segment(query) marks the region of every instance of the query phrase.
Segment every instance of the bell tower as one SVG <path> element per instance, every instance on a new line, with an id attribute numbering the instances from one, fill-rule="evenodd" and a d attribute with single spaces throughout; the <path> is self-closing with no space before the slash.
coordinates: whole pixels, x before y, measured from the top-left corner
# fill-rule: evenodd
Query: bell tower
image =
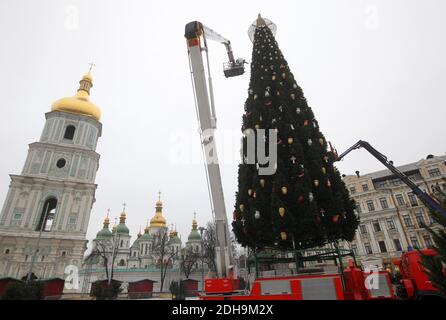
<path id="1" fill-rule="evenodd" d="M 96 151 L 97 142 L 101 134 L 100 109 L 90 101 L 90 90 L 94 84 L 90 71 L 80 79 L 80 87 L 74 96 L 60 99 L 53 103 L 51 111 L 45 114 L 46 121 L 39 141 L 31 143 L 21 175 L 10 175 L 11 183 L 0 216 L 0 275 L 21 278 L 28 274 L 30 270 L 39 278 L 64 277 L 65 268 L 69 265 L 74 265 L 80 268 L 87 241 L 86 234 L 96 189 L 95 179 L 100 156 Z"/>

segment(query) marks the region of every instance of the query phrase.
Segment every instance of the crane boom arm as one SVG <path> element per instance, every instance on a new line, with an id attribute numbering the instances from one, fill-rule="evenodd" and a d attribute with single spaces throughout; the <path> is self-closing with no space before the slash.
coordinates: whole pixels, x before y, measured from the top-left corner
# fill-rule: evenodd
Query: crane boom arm
<path id="1" fill-rule="evenodd" d="M 212 36 L 220 42 L 224 43 L 229 41 L 210 29 L 205 27 L 199 22 L 195 21 L 186 25 L 185 37 L 187 41 L 189 60 L 196 105 L 196 108 L 200 129 L 201 142 L 205 160 L 205 165 L 212 210 L 216 228 L 216 261 L 218 276 L 223 278 L 229 276 L 229 267 L 233 264 L 228 226 L 220 171 L 216 147 L 215 132 L 215 114 L 213 104 L 212 82 L 208 68 L 208 83 L 206 80 L 206 71 L 202 51 L 205 51 L 207 56 L 206 37 Z M 201 42 L 202 37 L 204 46 L 202 49 Z"/>
<path id="2" fill-rule="evenodd" d="M 402 172 L 395 167 L 387 158 L 386 156 L 382 154 L 373 147 L 366 141 L 360 140 L 355 144 L 340 155 L 336 157 L 336 160 L 339 161 L 349 153 L 355 149 L 364 148 L 386 167 L 396 176 L 402 181 L 411 189 L 426 206 L 442 215 L 446 218 L 446 210 L 434 199 L 425 192 L 423 191 L 411 180 Z"/>

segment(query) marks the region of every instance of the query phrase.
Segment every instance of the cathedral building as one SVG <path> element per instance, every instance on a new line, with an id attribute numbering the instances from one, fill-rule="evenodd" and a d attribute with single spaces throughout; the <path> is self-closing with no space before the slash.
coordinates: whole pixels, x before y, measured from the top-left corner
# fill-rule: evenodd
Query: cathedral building
<path id="1" fill-rule="evenodd" d="M 46 121 L 39 141 L 30 144 L 28 154 L 22 172 L 18 175 L 12 174 L 9 189 L 0 216 L 0 277 L 8 276 L 18 278 L 33 274 L 39 278 L 64 277 L 66 267 L 70 265 L 80 269 L 86 247 L 86 234 L 96 190 L 95 177 L 98 169 L 100 156 L 96 151 L 97 142 L 101 134 L 100 109 L 90 101 L 90 89 L 94 85 L 90 72 L 82 77 L 79 88 L 74 96 L 63 98 L 54 102 L 50 112 L 45 114 Z"/>
<path id="2" fill-rule="evenodd" d="M 107 279 L 106 267 L 110 274 L 113 267 L 113 279 L 126 283 L 141 280 L 148 278 L 155 281 L 155 290 L 159 286 L 160 274 L 160 255 L 158 250 L 153 247 L 157 245 L 157 237 L 165 236 L 164 249 L 167 253 L 164 258 L 168 265 L 164 287 L 166 289 L 171 281 L 184 277 L 180 268 L 181 257 L 185 248 L 189 248 L 200 255 L 202 248 L 202 238 L 198 230 L 198 224 L 194 216 L 191 231 L 184 245 L 175 229 L 168 230 L 166 219 L 163 215 L 163 204 L 159 196 L 155 206 L 155 213 L 141 235 L 140 231 L 135 240 L 131 242 L 128 228 L 125 223 L 127 218 L 127 214 L 124 209 L 120 215 L 119 223 L 110 230 L 110 221 L 108 215 L 104 220 L 102 229 L 96 234 L 91 252 L 86 256 L 81 273 L 82 292 L 88 292 L 91 285 L 94 281 Z M 202 278 L 202 266 L 197 260 L 190 277 L 200 282 Z M 104 266 L 104 255 L 108 261 Z"/>

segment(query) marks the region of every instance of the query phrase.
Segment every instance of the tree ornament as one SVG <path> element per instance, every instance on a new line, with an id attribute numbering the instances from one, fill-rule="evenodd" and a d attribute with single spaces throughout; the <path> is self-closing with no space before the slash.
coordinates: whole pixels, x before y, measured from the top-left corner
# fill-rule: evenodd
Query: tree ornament
<path id="1" fill-rule="evenodd" d="M 310 139 L 308 139 L 307 143 L 310 147 L 312 144 L 312 140 Z"/>
<path id="2" fill-rule="evenodd" d="M 281 232 L 280 235 L 282 240 L 285 241 L 287 239 L 287 235 L 286 232 Z"/>
<path id="3" fill-rule="evenodd" d="M 280 91 L 278 89 L 276 93 L 278 97 L 279 95 L 280 97 Z"/>
<path id="4" fill-rule="evenodd" d="M 269 97 L 270 95 L 271 94 L 267 91 L 265 91 L 265 97 Z"/>
<path id="5" fill-rule="evenodd" d="M 303 201 L 305 200 L 303 195 L 299 195 L 298 200 L 299 203 L 305 202 Z"/>
<path id="6" fill-rule="evenodd" d="M 252 194 L 252 189 L 248 189 L 248 195 L 251 196 Z"/>
<path id="7" fill-rule="evenodd" d="M 329 158 L 328 156 L 324 156 L 325 163 L 326 161 L 328 164 Z"/>
<path id="8" fill-rule="evenodd" d="M 292 100 L 295 100 L 295 94 L 293 93 L 291 93 L 290 96 Z"/>
<path id="9" fill-rule="evenodd" d="M 331 187 L 331 182 L 328 178 L 327 181 L 327 187 Z"/>
<path id="10" fill-rule="evenodd" d="M 317 180 L 314 180 L 314 186 L 317 187 L 319 186 L 319 180 L 315 179 Z"/>
<path id="11" fill-rule="evenodd" d="M 280 207 L 278 211 L 279 211 L 279 214 L 282 218 L 285 214 L 285 210 L 286 211 L 284 207 Z"/>
<path id="12" fill-rule="evenodd" d="M 309 196 L 309 200 L 312 201 L 313 201 L 314 197 L 313 193 L 311 191 L 308 196 Z"/>
<path id="13" fill-rule="evenodd" d="M 296 113 L 299 114 L 301 113 L 301 108 L 297 107 L 296 109 Z"/>
<path id="14" fill-rule="evenodd" d="M 245 208 L 244 204 L 240 204 L 239 207 L 241 212 L 243 213 L 244 212 L 244 208 Z"/>
<path id="15" fill-rule="evenodd" d="M 319 142 L 322 146 L 324 143 L 324 139 L 323 138 L 319 138 Z"/>
<path id="16" fill-rule="evenodd" d="M 275 81 L 276 80 L 276 76 L 274 75 L 272 75 L 272 80 Z"/>
<path id="17" fill-rule="evenodd" d="M 256 100 L 258 96 L 257 94 L 254 94 L 253 99 Z"/>
<path id="18" fill-rule="evenodd" d="M 321 170 L 323 174 L 326 174 L 326 168 L 324 167 L 323 166 Z"/>
<path id="19" fill-rule="evenodd" d="M 282 63 L 280 66 L 280 69 L 284 69 L 285 67 L 284 63 L 283 65 Z"/>
<path id="20" fill-rule="evenodd" d="M 304 122 L 304 126 L 308 126 L 309 122 L 310 121 L 306 120 Z"/>
<path id="21" fill-rule="evenodd" d="M 266 106 L 270 106 L 272 104 L 271 101 L 267 100 L 269 101 L 266 101 L 265 104 Z"/>
<path id="22" fill-rule="evenodd" d="M 297 84 L 295 82 L 293 85 L 294 90 L 295 89 L 297 89 Z"/>
<path id="23" fill-rule="evenodd" d="M 253 192 L 253 197 L 255 200 L 256 196 L 256 192 Z"/>
<path id="24" fill-rule="evenodd" d="M 336 215 L 332 217 L 332 221 L 335 223 L 338 223 L 340 218 L 340 216 L 341 215 L 337 214 Z"/>
<path id="25" fill-rule="evenodd" d="M 294 138 L 290 137 L 288 139 L 288 144 L 292 144 L 293 143 L 293 139 Z"/>
<path id="26" fill-rule="evenodd" d="M 291 160 L 294 165 L 297 158 L 293 155 L 290 159 Z"/>
<path id="27" fill-rule="evenodd" d="M 314 120 L 313 122 L 313 127 L 316 128 L 317 128 L 317 124 Z"/>
<path id="28" fill-rule="evenodd" d="M 292 129 L 294 132 L 295 128 L 293 125 L 294 124 L 290 124 L 291 131 Z"/>
<path id="29" fill-rule="evenodd" d="M 285 79 L 286 78 L 286 74 L 284 73 L 282 73 L 282 79 Z"/>
<path id="30" fill-rule="evenodd" d="M 259 219 L 260 217 L 261 216 L 259 211 L 257 210 L 256 210 L 254 215 L 255 219 Z"/>
<path id="31" fill-rule="evenodd" d="M 258 125 L 257 123 L 255 126 L 255 129 L 259 129 L 260 127 L 259 123 Z"/>
<path id="32" fill-rule="evenodd" d="M 281 188 L 282 194 L 286 195 L 288 190 L 287 191 L 287 187 L 284 186 Z"/>
<path id="33" fill-rule="evenodd" d="M 265 180 L 264 179 L 260 179 L 260 182 L 259 180 L 261 187 L 263 187 L 265 186 Z"/>

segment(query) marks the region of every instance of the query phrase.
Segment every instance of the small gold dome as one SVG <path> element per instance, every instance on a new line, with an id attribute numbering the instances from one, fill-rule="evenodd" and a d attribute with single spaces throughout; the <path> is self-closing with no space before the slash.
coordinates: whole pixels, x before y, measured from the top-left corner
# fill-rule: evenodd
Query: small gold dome
<path id="1" fill-rule="evenodd" d="M 163 209 L 162 203 L 159 196 L 158 202 L 157 200 L 156 205 L 156 211 L 154 216 L 150 221 L 150 227 L 162 227 L 162 228 L 166 227 L 166 220 L 162 215 L 162 207 Z"/>
<path id="2" fill-rule="evenodd" d="M 91 73 L 89 72 L 84 75 L 80 82 L 80 86 L 76 94 L 72 97 L 66 97 L 58 100 L 54 102 L 52 106 L 51 111 L 62 111 L 90 116 L 99 121 L 101 117 L 101 112 L 98 106 L 97 106 L 90 101 L 89 89 L 93 86 Z"/>

